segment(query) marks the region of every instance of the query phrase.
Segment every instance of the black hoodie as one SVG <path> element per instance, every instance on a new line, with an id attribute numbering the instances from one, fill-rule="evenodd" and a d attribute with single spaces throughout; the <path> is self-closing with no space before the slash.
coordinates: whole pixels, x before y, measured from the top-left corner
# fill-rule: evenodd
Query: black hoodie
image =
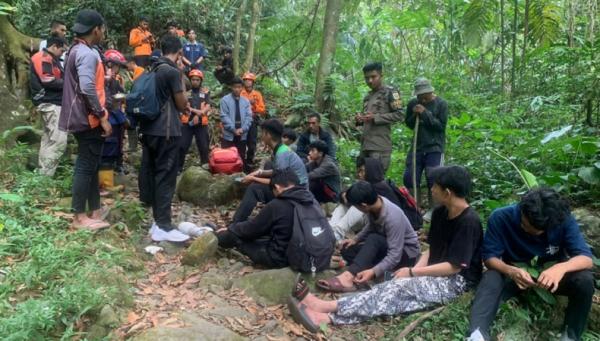
<path id="1" fill-rule="evenodd" d="M 266 205 L 258 214 L 256 217 L 246 221 L 232 224 L 228 230 L 243 240 L 249 242 L 258 239 L 268 239 L 267 252 L 275 264 L 281 267 L 288 266 L 288 261 L 286 253 L 293 231 L 294 211 L 292 201 L 306 205 L 312 205 L 314 198 L 310 192 L 305 188 L 300 186 L 296 186 L 284 192 Z"/>
<path id="2" fill-rule="evenodd" d="M 385 197 L 397 206 L 401 208 L 402 207 L 394 190 L 385 179 L 385 175 L 382 164 L 379 160 L 372 158 L 364 158 L 365 176 L 365 180 L 373 185 L 378 195 Z"/>

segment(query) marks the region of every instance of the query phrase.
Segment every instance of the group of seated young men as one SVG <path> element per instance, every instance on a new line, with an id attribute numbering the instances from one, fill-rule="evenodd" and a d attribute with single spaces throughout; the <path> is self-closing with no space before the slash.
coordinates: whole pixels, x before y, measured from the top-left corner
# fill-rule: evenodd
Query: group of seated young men
<path id="1" fill-rule="evenodd" d="M 335 277 L 317 282 L 319 289 L 328 292 L 357 292 L 335 300 L 323 300 L 310 293 L 307 284 L 299 277 L 287 303 L 293 318 L 312 332 L 318 332 L 322 324 L 342 325 L 359 323 L 374 317 L 406 314 L 446 304 L 469 290 L 476 290 L 470 314 L 469 340 L 490 340 L 490 330 L 500 303 L 534 286 L 568 298 L 561 340 L 580 340 L 586 324 L 594 292 L 594 280 L 591 272 L 592 254 L 582 235 L 565 199 L 552 189 L 544 188 L 532 189 L 524 195 L 518 203 L 496 210 L 491 214 L 485 234 L 479 216 L 467 200 L 472 188 L 471 176 L 463 166 L 438 167 L 432 170 L 432 197 L 436 205 L 427 238 L 428 250 L 422 252 L 417 235 L 405 214 L 399 207 L 390 181 L 386 181 L 380 160 L 365 158 L 358 162 L 358 181 L 345 191 L 338 194 L 340 203 L 329 222 L 334 230 L 345 269 Z M 308 189 L 314 178 L 309 162 L 308 172 L 298 156 L 281 142 L 283 128 L 279 122 L 268 119 L 263 125 L 262 141 L 273 151 L 271 169 L 254 172 L 243 180 L 250 184 L 230 227 L 216 231 L 220 246 L 227 248 L 235 247 L 257 264 L 271 268 L 288 267 L 286 251 L 291 237 L 294 213 L 293 202 L 307 203 L 318 195 Z M 327 163 L 326 144 L 311 142 L 308 157 L 316 164 Z M 539 265 L 552 264 L 535 279 L 515 264 L 522 262 L 529 263 L 536 256 Z M 266 206 L 253 218 L 248 218 L 258 202 L 265 202 Z M 352 238 L 351 231 L 357 232 Z"/>

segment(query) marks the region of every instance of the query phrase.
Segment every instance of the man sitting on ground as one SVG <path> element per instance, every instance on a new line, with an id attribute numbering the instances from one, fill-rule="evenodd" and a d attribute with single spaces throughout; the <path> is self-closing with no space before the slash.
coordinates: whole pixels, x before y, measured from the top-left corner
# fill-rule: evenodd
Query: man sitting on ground
<path id="1" fill-rule="evenodd" d="M 317 286 L 329 292 L 349 292 L 358 290 L 356 285 L 364 285 L 376 277 L 382 277 L 385 272 L 392 271 L 400 267 L 414 265 L 419 254 L 419 243 L 417 235 L 401 209 L 386 198 L 378 195 L 372 184 L 364 181 L 360 181 L 348 189 L 346 196 L 347 202 L 369 216 L 369 221 L 357 235 L 354 239 L 347 239 L 340 242 L 342 257 L 349 265 L 346 271 L 335 277 L 317 282 Z"/>
<path id="2" fill-rule="evenodd" d="M 328 155 L 328 147 L 326 143 L 320 140 L 312 142 L 309 146 L 309 151 L 307 167 L 309 182 L 309 189 L 319 203 L 337 202 L 340 191 L 340 172 L 335 160 Z"/>
<path id="3" fill-rule="evenodd" d="M 321 121 L 321 117 L 319 113 L 314 112 L 309 114 L 307 119 L 308 129 L 303 133 L 300 136 L 297 143 L 297 149 L 296 151 L 302 159 L 306 160 L 310 149 L 309 144 L 315 141 L 320 140 L 324 141 L 328 147 L 328 155 L 335 159 L 336 159 L 336 146 L 330 133 L 323 129 L 320 125 Z"/>
<path id="4" fill-rule="evenodd" d="M 301 281 L 297 283 L 293 295 L 288 301 L 288 306 L 295 320 L 314 332 L 318 331 L 320 325 L 332 323 L 337 325 L 359 323 L 378 316 L 390 316 L 415 312 L 441 304 L 446 304 L 474 286 L 480 280 L 482 269 L 481 260 L 482 226 L 478 215 L 465 199 L 471 188 L 470 176 L 465 168 L 457 166 L 437 168 L 434 175 L 433 198 L 440 206 L 434 211 L 428 238 L 430 249 L 422 253 L 418 263 L 413 267 L 403 267 L 395 272 L 395 278 L 377 285 L 368 291 L 344 297 L 335 301 L 324 301 L 309 293 L 305 283 Z"/>
<path id="5" fill-rule="evenodd" d="M 304 186 L 299 186 L 299 180 L 293 170 L 286 169 L 284 170 L 275 170 L 270 181 L 270 188 L 275 198 L 268 203 L 258 214 L 255 218 L 242 222 L 233 223 L 228 227 L 216 231 L 220 246 L 226 248 L 236 247 L 240 251 L 247 256 L 256 264 L 271 268 L 279 268 L 288 266 L 288 259 L 286 253 L 289 242 L 292 236 L 294 220 L 294 207 L 292 201 L 304 205 L 313 205 L 314 199 Z"/>
<path id="6" fill-rule="evenodd" d="M 377 194 L 389 200 L 395 205 L 402 209 L 415 230 L 419 228 L 418 219 L 418 212 L 414 209 L 410 211 L 406 210 L 404 205 L 393 186 L 395 186 L 391 180 L 386 180 L 382 164 L 378 159 L 372 158 L 365 158 L 359 157 L 357 161 L 357 176 L 358 180 L 366 181 L 372 184 Z M 368 220 L 366 215 L 353 206 L 348 204 L 345 198 L 345 191 L 340 196 L 341 203 L 335 209 L 329 222 L 338 241 L 344 239 L 347 233 L 352 230 L 356 231 L 366 224 Z"/>
<path id="7" fill-rule="evenodd" d="M 276 119 L 270 119 L 263 122 L 261 126 L 262 130 L 262 142 L 274 152 L 270 163 L 273 169 L 263 169 L 253 172 L 245 177 L 241 182 L 250 184 L 246 190 L 241 202 L 233 217 L 233 222 L 242 222 L 247 220 L 258 202 L 268 203 L 274 198 L 273 194 L 268 185 L 272 176 L 273 170 L 282 170 L 288 168 L 292 169 L 296 174 L 299 180 L 299 185 L 306 186 L 308 179 L 305 166 L 299 157 L 281 142 L 281 136 L 283 129 L 283 125 Z"/>
<path id="8" fill-rule="evenodd" d="M 567 201 L 552 189 L 541 188 L 531 190 L 522 197 L 520 203 L 495 210 L 489 218 L 483 244 L 483 259 L 488 270 L 484 275 L 478 288 L 472 305 L 470 321 L 470 340 L 490 340 L 490 328 L 502 300 L 506 300 L 530 288 L 542 288 L 558 295 L 567 296 L 569 301 L 566 309 L 561 340 L 580 340 L 586 324 L 591 307 L 594 290 L 594 278 L 590 270 L 593 264 L 591 251 L 584 239 L 575 218 L 570 213 Z M 538 278 L 534 278 L 525 270 L 515 265 L 520 262 L 528 264 L 535 258 L 539 267 L 556 263 L 541 272 Z"/>

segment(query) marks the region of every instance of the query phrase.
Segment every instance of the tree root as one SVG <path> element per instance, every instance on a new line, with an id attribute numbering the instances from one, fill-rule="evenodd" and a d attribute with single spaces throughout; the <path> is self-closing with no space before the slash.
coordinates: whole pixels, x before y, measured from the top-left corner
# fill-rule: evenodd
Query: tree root
<path id="1" fill-rule="evenodd" d="M 435 309 L 424 314 L 404 328 L 398 336 L 396 339 L 401 340 L 408 336 L 415 328 L 424 321 L 434 315 L 442 311 L 445 307 L 446 306 L 442 306 Z"/>

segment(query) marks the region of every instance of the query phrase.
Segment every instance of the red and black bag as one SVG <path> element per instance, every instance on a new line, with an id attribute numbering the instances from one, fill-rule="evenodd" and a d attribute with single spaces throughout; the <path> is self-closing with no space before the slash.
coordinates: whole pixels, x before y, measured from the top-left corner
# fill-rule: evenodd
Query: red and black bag
<path id="1" fill-rule="evenodd" d="M 211 173 L 216 174 L 232 174 L 242 172 L 243 168 L 243 162 L 239 155 L 236 147 L 224 148 L 216 148 L 211 151 L 209 158 L 209 166 Z"/>
<path id="2" fill-rule="evenodd" d="M 394 191 L 397 197 L 400 204 L 400 207 L 404 212 L 406 216 L 409 220 L 412 226 L 415 231 L 421 229 L 423 225 L 423 218 L 421 214 L 416 201 L 407 188 L 402 186 L 402 187 L 397 186 L 394 182 L 388 179 L 388 184 Z"/>

